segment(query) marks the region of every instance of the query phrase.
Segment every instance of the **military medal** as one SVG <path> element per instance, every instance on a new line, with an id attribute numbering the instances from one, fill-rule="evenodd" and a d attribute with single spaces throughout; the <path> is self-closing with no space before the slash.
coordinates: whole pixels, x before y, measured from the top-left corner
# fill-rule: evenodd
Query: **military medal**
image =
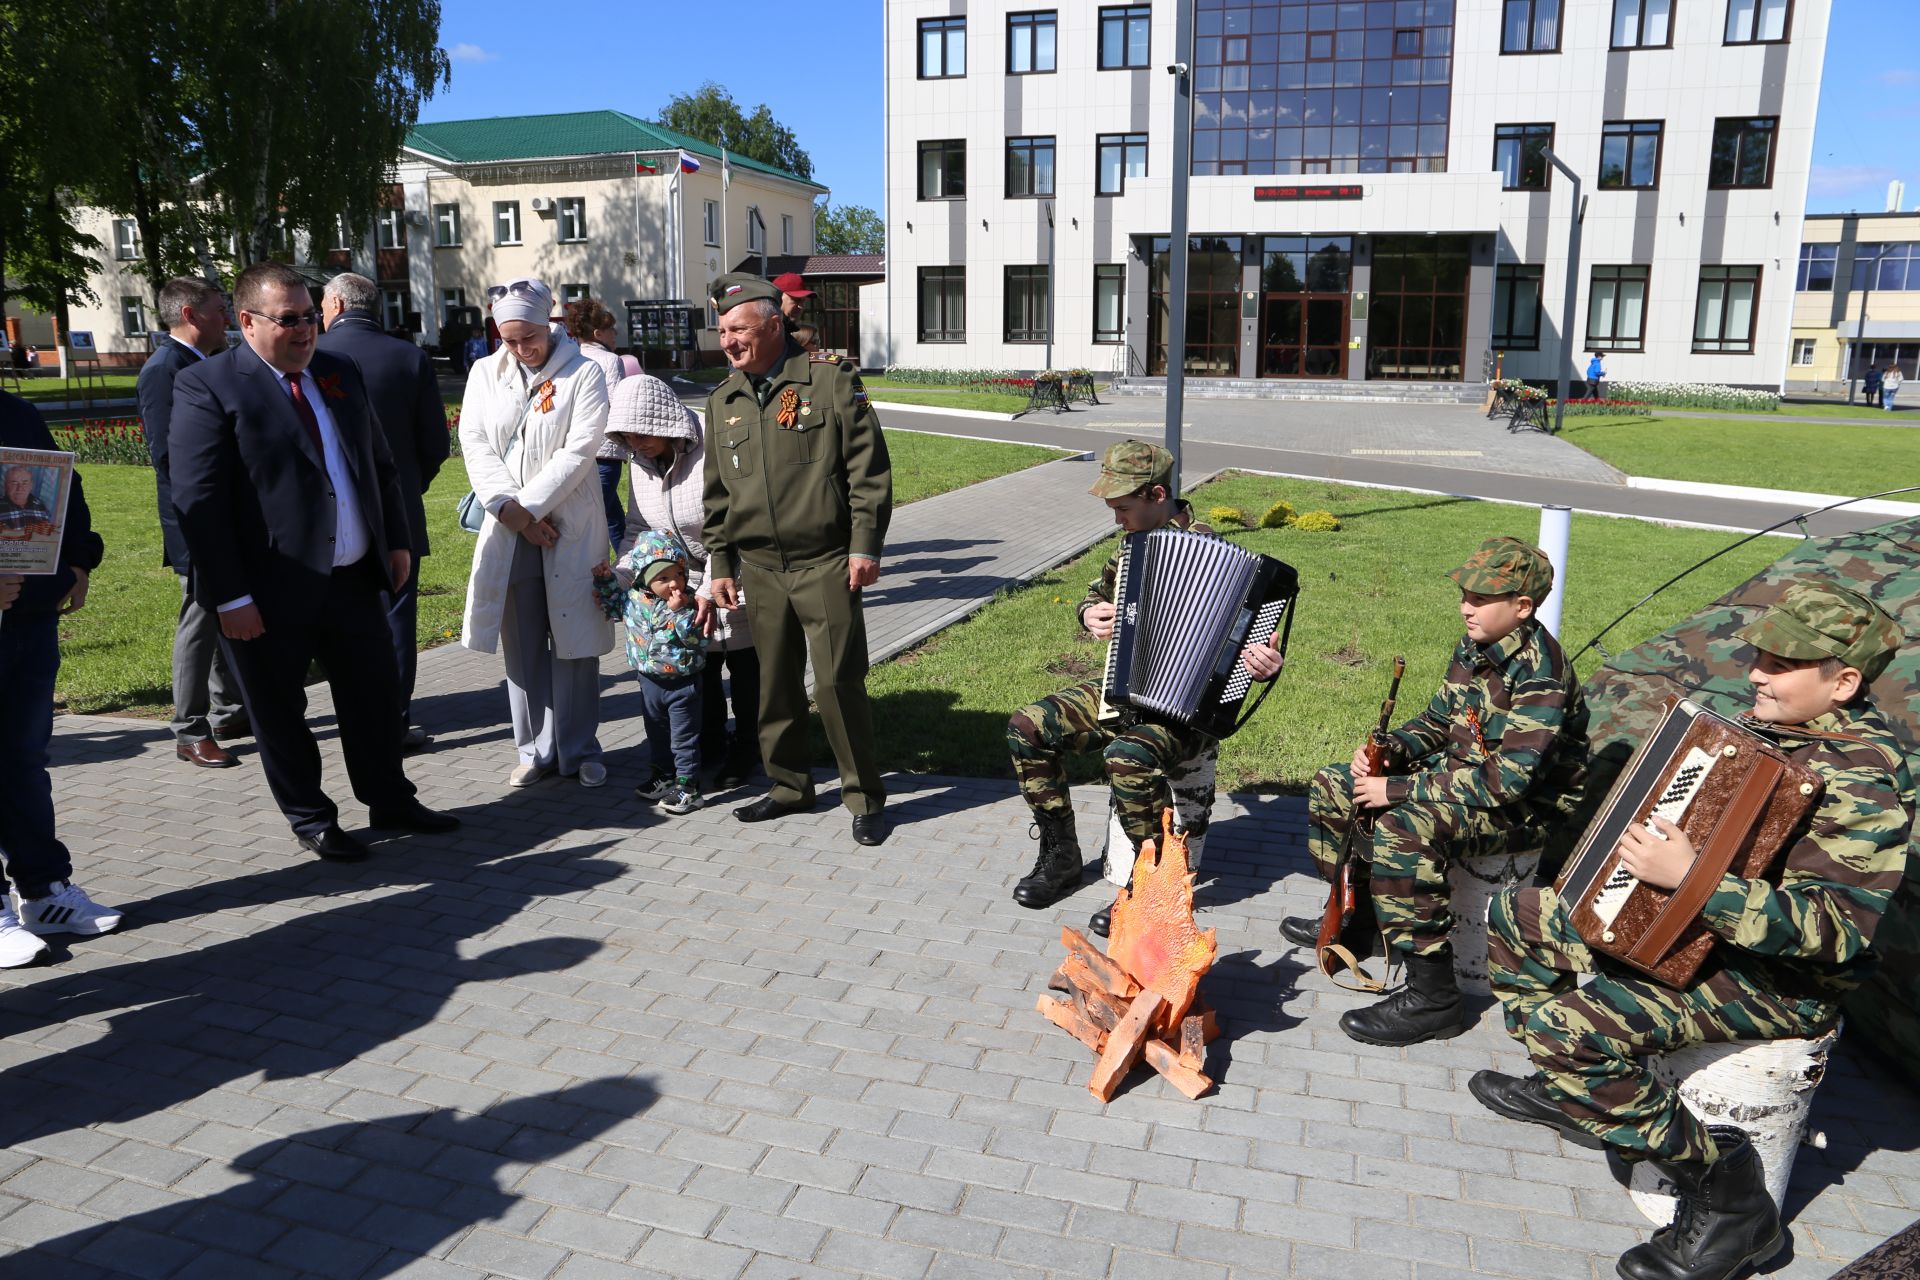
<path id="1" fill-rule="evenodd" d="M 779 399 L 779 409 L 775 419 L 782 428 L 791 428 L 797 423 L 799 396 L 797 390 L 789 386 L 781 392 Z"/>
<path id="2" fill-rule="evenodd" d="M 801 417 L 811 416 L 812 410 L 811 402 L 803 400 L 799 412 Z"/>
<path id="3" fill-rule="evenodd" d="M 733 426 L 737 424 L 741 421 L 741 417 L 738 415 L 727 417 L 726 421 L 726 425 Z"/>

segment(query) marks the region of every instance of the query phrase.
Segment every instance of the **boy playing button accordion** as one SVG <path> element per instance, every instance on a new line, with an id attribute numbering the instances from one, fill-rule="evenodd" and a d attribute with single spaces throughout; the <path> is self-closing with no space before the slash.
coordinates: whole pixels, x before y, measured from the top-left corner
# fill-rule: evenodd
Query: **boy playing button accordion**
<path id="1" fill-rule="evenodd" d="M 1781 1243 L 1780 1221 L 1752 1147 L 1738 1128 L 1703 1125 L 1650 1069 L 1649 1056 L 1697 1043 L 1817 1036 L 1834 1024 L 1842 997 L 1871 974 L 1873 933 L 1904 872 L 1915 795 L 1901 746 L 1866 692 L 1905 639 L 1895 621 L 1859 594 L 1810 579 L 1798 579 L 1758 619 L 1735 634 L 1756 649 L 1749 677 L 1756 699 L 1747 725 L 1763 731 L 1825 783 L 1820 806 L 1764 879 L 1725 874 L 1700 916 L 1719 942 L 1691 986 L 1676 991 L 1591 952 L 1571 925 L 1567 905 L 1552 888 L 1523 888 L 1495 896 L 1489 916 L 1490 979 L 1510 1033 L 1524 1045 L 1538 1073 L 1524 1080 L 1489 1071 L 1477 1072 L 1469 1086 L 1480 1102 L 1502 1115 L 1552 1127 L 1581 1146 L 1610 1148 L 1626 1160 L 1654 1159 L 1680 1191 L 1674 1223 L 1621 1257 L 1618 1271 L 1629 1280 L 1728 1280 L 1773 1255 Z M 1636 878 L 1661 890 L 1679 886 L 1695 854 L 1679 827 L 1655 817 L 1660 836 L 1633 826 L 1622 841 L 1624 865 Z"/>

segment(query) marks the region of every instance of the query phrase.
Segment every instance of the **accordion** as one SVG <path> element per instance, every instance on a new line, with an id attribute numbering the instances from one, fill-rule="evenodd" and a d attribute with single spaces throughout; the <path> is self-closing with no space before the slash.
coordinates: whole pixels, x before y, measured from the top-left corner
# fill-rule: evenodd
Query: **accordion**
<path id="1" fill-rule="evenodd" d="M 1295 570 L 1277 559 L 1249 552 L 1217 536 L 1175 529 L 1163 529 L 1124 536 L 1114 589 L 1116 612 L 1104 677 L 1100 720 L 1107 723 L 1152 719 L 1197 730 L 1220 739 L 1233 733 L 1245 719 L 1238 713 L 1253 680 L 1239 659 L 1246 648 L 1280 637 L 1277 647 L 1284 653 L 1299 585 Z"/>
<path id="2" fill-rule="evenodd" d="M 1824 787 L 1818 775 L 1757 733 L 1684 699 L 1670 704 L 1663 719 L 1629 761 L 1556 882 L 1575 930 L 1591 949 L 1622 962 L 1676 989 L 1692 983 L 1716 939 L 1698 917 L 1726 873 L 1747 878 L 1762 877 L 1818 804 Z M 1696 849 L 1696 859 L 1674 891 L 1661 890 L 1635 879 L 1615 853 L 1630 824 L 1650 824 L 1655 815 L 1678 825 Z"/>

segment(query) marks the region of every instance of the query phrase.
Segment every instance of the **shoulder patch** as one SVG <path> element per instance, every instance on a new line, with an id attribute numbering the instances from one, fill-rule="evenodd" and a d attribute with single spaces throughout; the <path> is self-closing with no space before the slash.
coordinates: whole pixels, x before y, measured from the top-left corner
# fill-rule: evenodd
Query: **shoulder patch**
<path id="1" fill-rule="evenodd" d="M 809 363 L 825 363 L 842 364 L 847 362 L 847 358 L 837 353 L 828 351 L 808 352 Z"/>

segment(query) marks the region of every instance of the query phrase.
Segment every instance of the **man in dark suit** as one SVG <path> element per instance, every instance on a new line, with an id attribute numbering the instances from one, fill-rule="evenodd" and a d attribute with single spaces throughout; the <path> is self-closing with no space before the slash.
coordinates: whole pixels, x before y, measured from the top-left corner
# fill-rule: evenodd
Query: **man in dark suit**
<path id="1" fill-rule="evenodd" d="M 305 674 L 316 657 L 326 668 L 353 793 L 369 806 L 372 826 L 417 831 L 450 831 L 459 821 L 422 807 L 403 771 L 392 716 L 398 700 L 398 676 L 385 619 L 384 593 L 404 585 L 411 573 L 410 536 L 395 466 L 374 417 L 359 370 L 350 360 L 314 351 L 319 319 L 302 275 L 270 260 L 242 271 L 233 290 L 245 343 L 176 376 L 170 444 L 173 499 L 192 560 L 194 598 L 219 617 L 223 648 L 243 690 L 269 786 L 303 846 L 324 858 L 353 862 L 368 856 L 366 847 L 338 827 L 336 807 L 322 789 L 319 750 L 306 719 Z"/>
<path id="2" fill-rule="evenodd" d="M 360 368 L 375 415 L 394 459 L 409 527 L 413 566 L 408 580 L 389 597 L 388 621 L 399 669 L 400 693 L 399 722 L 403 751 L 417 750 L 428 744 L 428 735 L 411 723 L 410 708 L 417 667 L 417 591 L 420 559 L 430 552 L 423 497 L 449 453 L 449 436 L 444 406 L 430 356 L 416 344 L 383 333 L 373 315 L 378 299 L 375 284 L 364 276 L 345 272 L 327 282 L 320 305 L 326 333 L 318 340 L 319 350 L 349 358 Z"/>
<path id="3" fill-rule="evenodd" d="M 169 471 L 169 436 L 175 375 L 224 349 L 229 321 L 225 299 L 216 285 L 194 278 L 175 278 L 162 287 L 158 298 L 160 319 L 168 334 L 142 367 L 137 382 L 138 403 L 156 479 L 159 517 L 163 535 L 163 562 L 179 576 L 182 598 L 172 653 L 173 723 L 177 757 L 199 767 L 224 768 L 238 763 L 215 739 L 242 736 L 248 728 L 238 689 L 218 648 L 219 620 L 195 601 L 189 586 L 190 559 L 172 501 Z"/>

